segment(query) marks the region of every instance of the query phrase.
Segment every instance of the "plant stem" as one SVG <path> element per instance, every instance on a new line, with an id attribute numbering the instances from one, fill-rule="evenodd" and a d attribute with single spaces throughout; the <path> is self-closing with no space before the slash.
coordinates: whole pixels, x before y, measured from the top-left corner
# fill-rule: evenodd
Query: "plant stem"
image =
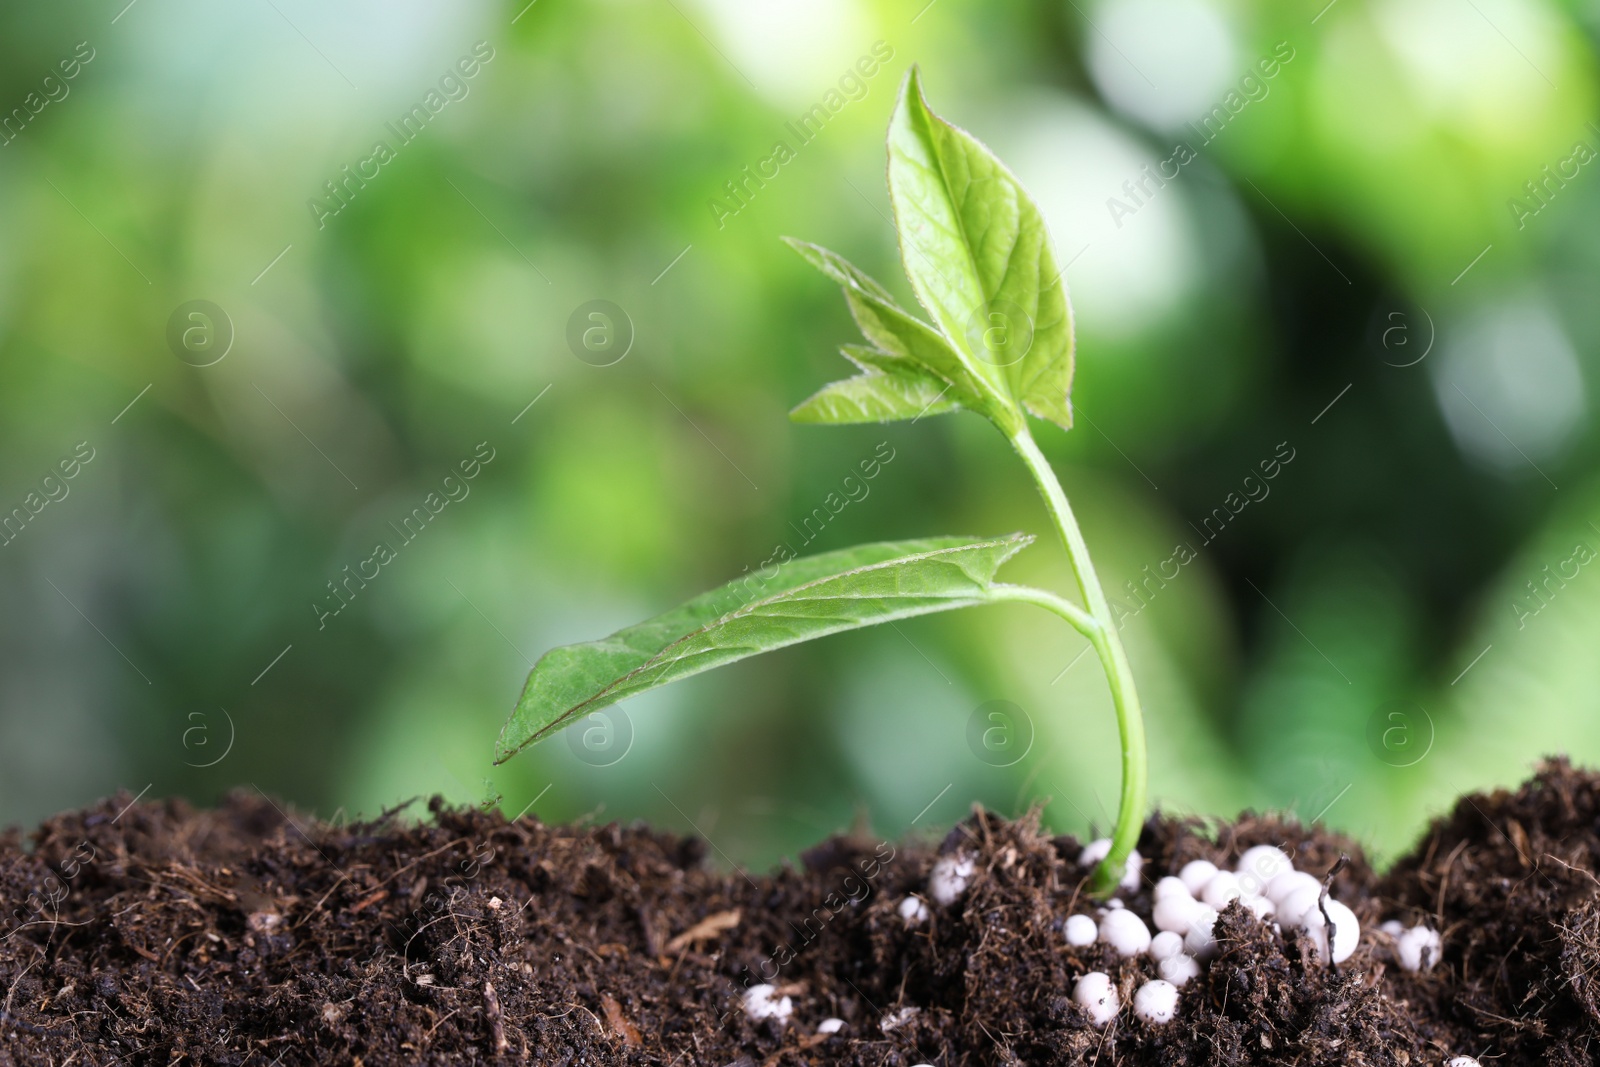
<path id="1" fill-rule="evenodd" d="M 1100 633 L 1100 624 L 1080 607 L 1051 592 L 1032 587 L 1003 583 L 992 583 L 989 588 L 990 599 L 997 601 L 1010 601 L 1034 604 L 1056 614 L 1065 620 L 1092 642 L 1097 641 Z"/>
<path id="2" fill-rule="evenodd" d="M 1068 553 L 1082 598 L 1097 627 L 1093 634 L 1083 629 L 1075 619 L 1041 597 L 1023 598 L 1059 613 L 1088 636 L 1100 660 L 1111 693 L 1117 717 L 1121 750 L 1121 791 L 1111 850 L 1094 874 L 1090 892 L 1109 897 L 1122 878 L 1126 860 L 1136 846 L 1143 825 L 1147 799 L 1147 753 L 1141 709 L 1128 659 L 1083 536 L 1055 473 L 1025 426 L 1007 435 L 1034 478 Z"/>

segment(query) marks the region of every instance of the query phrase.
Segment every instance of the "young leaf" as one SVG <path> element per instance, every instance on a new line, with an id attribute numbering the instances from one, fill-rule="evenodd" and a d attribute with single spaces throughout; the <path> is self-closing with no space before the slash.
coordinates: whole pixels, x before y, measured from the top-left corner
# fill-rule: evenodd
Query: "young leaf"
<path id="1" fill-rule="evenodd" d="M 784 236 L 783 241 L 796 251 L 802 258 L 847 290 L 855 289 L 885 304 L 893 305 L 893 298 L 879 283 L 840 255 L 818 245 Z"/>
<path id="2" fill-rule="evenodd" d="M 1019 407 L 1067 428 L 1071 426 L 1070 390 L 1073 367 L 1073 336 L 1070 309 L 1041 213 L 1012 173 L 976 138 L 935 116 L 927 106 L 914 66 L 907 76 L 889 131 L 889 190 L 900 236 L 903 265 L 917 295 L 947 339 L 959 350 L 969 371 L 996 385 L 1021 417 Z"/>
<path id="3" fill-rule="evenodd" d="M 561 647 L 547 652 L 533 668 L 517 706 L 499 738 L 496 762 L 503 762 L 524 747 L 578 717 L 665 684 L 711 668 L 813 638 L 902 618 L 986 602 L 997 569 L 1033 539 L 1028 535 L 1014 534 L 989 540 L 949 537 L 870 544 L 778 564 L 770 579 L 754 573 L 701 596 L 669 612 L 595 642 Z"/>
<path id="4" fill-rule="evenodd" d="M 950 396 L 950 384 L 924 371 L 904 358 L 870 349 L 846 345 L 841 351 L 865 373 L 829 384 L 791 411 L 790 418 L 800 423 L 839 424 L 912 420 L 956 410 L 959 406 Z"/>
<path id="5" fill-rule="evenodd" d="M 967 408 L 986 415 L 998 409 L 992 389 L 970 371 L 958 351 L 930 326 L 892 304 L 882 304 L 856 291 L 845 290 L 846 302 L 863 334 L 881 350 L 912 361 L 949 384 L 954 398 Z"/>
<path id="6" fill-rule="evenodd" d="M 973 374 L 961 355 L 933 328 L 899 307 L 880 284 L 840 256 L 819 246 L 785 237 L 786 242 L 810 263 L 842 286 L 851 313 L 866 338 L 883 352 L 909 360 L 950 386 L 948 396 L 960 406 L 985 414 L 994 410 L 993 390 Z"/>

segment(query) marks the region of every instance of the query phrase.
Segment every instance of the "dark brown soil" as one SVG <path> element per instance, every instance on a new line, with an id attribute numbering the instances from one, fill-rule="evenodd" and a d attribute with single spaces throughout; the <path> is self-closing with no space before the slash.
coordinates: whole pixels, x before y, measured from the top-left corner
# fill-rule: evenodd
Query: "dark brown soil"
<path id="1" fill-rule="evenodd" d="M 1440 1065 L 1461 1054 L 1495 1067 L 1594 1064 L 1600 1030 L 1600 778 L 1554 761 L 1517 792 L 1464 798 L 1386 878 L 1375 875 L 1352 842 L 1266 817 L 1215 827 L 1158 817 L 1144 831 L 1145 888 L 1194 857 L 1226 862 L 1253 843 L 1281 844 L 1315 874 L 1350 856 L 1332 888 L 1363 920 L 1363 944 L 1345 965 L 1328 969 L 1305 957 L 1299 933 L 1281 938 L 1236 904 L 1223 914 L 1223 952 L 1184 990 L 1178 1020 L 1155 1028 L 1124 1012 L 1102 1031 L 1069 998 L 1074 978 L 1094 968 L 1114 975 L 1126 1007 L 1152 963 L 1068 947 L 1059 929 L 1081 892 L 1077 841 L 1043 835 L 1032 817 L 1011 822 L 979 811 L 936 848 L 834 838 L 806 855 L 804 868 L 761 877 L 707 871 L 700 842 L 620 825 L 560 827 L 437 805 L 424 826 L 391 813 L 373 823 L 336 827 L 288 815 L 263 797 L 237 796 L 216 812 L 122 798 L 48 821 L 25 844 L 16 830 L 0 839 L 0 1065 L 144 1065 L 637 1064 L 769 1067 L 810 1063 L 883 1067 L 1046 1064 Z M 963 899 L 912 929 L 895 912 L 906 892 L 921 890 L 937 851 L 976 851 L 979 871 Z M 1380 921 L 1427 921 L 1444 934 L 1443 962 L 1421 975 L 1400 970 Z M 794 1001 L 789 1024 L 750 1021 L 740 1004 L 743 988 L 767 980 Z M 817 1023 L 831 1015 L 847 1022 L 840 1034 L 816 1035 Z"/>

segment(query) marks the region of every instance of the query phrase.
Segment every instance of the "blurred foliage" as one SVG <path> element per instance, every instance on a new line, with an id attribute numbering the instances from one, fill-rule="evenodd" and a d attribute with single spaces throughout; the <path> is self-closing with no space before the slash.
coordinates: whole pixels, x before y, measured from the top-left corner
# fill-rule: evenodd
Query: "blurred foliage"
<path id="1" fill-rule="evenodd" d="M 1548 0 L 1102 0 L 1098 3 L 824 0 L 211 5 L 93 0 L 0 12 L 0 507 L 25 509 L 0 550 L 0 822 L 27 822 L 120 788 L 211 801 L 231 787 L 258 788 L 322 812 L 367 813 L 430 792 L 555 818 L 644 818 L 709 835 L 723 861 L 766 864 L 863 817 L 881 834 L 938 830 L 976 801 L 1012 813 L 1046 797 L 1055 826 L 1106 828 L 1116 791 L 1115 728 L 1103 682 L 1068 630 L 1014 606 L 921 620 L 782 652 L 627 703 L 632 744 L 608 766 L 606 723 L 589 723 L 492 769 L 493 740 L 533 659 L 548 646 L 596 637 L 762 564 L 883 441 L 895 457 L 806 549 L 941 533 L 1047 532 L 1034 492 L 998 434 L 966 415 L 849 430 L 791 427 L 786 409 L 847 369 L 834 351 L 854 333 L 836 293 L 777 240 L 789 233 L 836 248 L 882 279 L 900 279 L 883 182 L 883 130 L 904 68 L 920 61 L 932 103 L 1009 159 L 1049 216 L 1080 326 L 1076 430 L 1039 430 L 1128 615 L 1126 635 L 1149 713 L 1155 795 L 1171 809 L 1225 815 L 1246 804 L 1323 817 L 1391 855 L 1460 790 L 1514 782 L 1542 752 L 1600 759 L 1600 573 L 1577 550 L 1600 551 L 1600 503 L 1590 385 L 1600 374 L 1600 148 L 1593 11 Z M 968 719 L 988 700 L 1012 700 L 1033 724 L 1032 746 L 1009 767 L 968 747 Z M 609 367 L 568 347 L 569 317 L 596 298 L 624 309 L 632 347 Z M 214 365 L 169 345 L 169 318 L 193 299 L 223 308 L 234 341 Z M 330 591 L 382 541 L 400 547 L 335 616 Z M 1013 564 L 1017 577 L 1070 587 L 1059 551 L 1046 539 Z M 395 531 L 433 493 L 450 498 L 412 540 Z M 484 441 L 495 456 L 470 482 L 445 481 Z M 409 140 L 392 129 L 417 104 L 430 118 Z M 325 186 L 367 166 L 339 204 Z M 63 478 L 80 442 L 94 457 Z"/>

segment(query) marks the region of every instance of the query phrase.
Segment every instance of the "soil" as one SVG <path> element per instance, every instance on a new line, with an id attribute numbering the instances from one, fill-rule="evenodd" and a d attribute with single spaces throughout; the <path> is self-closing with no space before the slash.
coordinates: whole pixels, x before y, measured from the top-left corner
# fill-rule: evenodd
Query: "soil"
<path id="1" fill-rule="evenodd" d="M 1013 822 L 978 810 L 937 846 L 836 837 L 805 854 L 803 866 L 760 877 L 707 869 L 703 843 L 635 826 L 555 826 L 436 803 L 421 824 L 398 810 L 366 823 L 337 827 L 292 814 L 259 794 L 234 796 L 217 811 L 118 797 L 0 841 L 0 1066 L 152 1065 L 639 1064 L 724 1067 L 1078 1064 L 1133 1065 L 1441 1065 L 1461 1054 L 1495 1067 L 1594 1064 L 1600 1034 L 1600 777 L 1553 760 L 1518 791 L 1465 797 L 1384 877 L 1371 870 L 1354 841 L 1271 817 L 1246 815 L 1230 825 L 1154 817 L 1143 831 L 1144 887 L 1127 902 L 1142 909 L 1154 880 L 1196 857 L 1226 863 L 1252 844 L 1279 844 L 1316 875 L 1336 867 L 1331 890 L 1361 917 L 1362 945 L 1343 966 L 1322 967 L 1296 932 L 1282 938 L 1235 903 L 1219 923 L 1222 951 L 1183 991 L 1178 1019 L 1153 1027 L 1126 1010 L 1101 1030 L 1069 998 L 1074 978 L 1096 968 L 1114 976 L 1125 1007 L 1153 964 L 1066 945 L 1060 927 L 1083 893 L 1078 841 L 1041 832 L 1035 812 Z M 963 898 L 912 928 L 896 912 L 906 893 L 921 890 L 937 854 L 976 853 L 978 871 Z M 1443 960 L 1430 972 L 1402 971 L 1380 921 L 1428 922 L 1443 933 Z M 744 987 L 767 980 L 794 1004 L 788 1022 L 750 1020 L 740 1003 Z M 838 1034 L 816 1033 L 825 1017 L 845 1020 Z"/>

